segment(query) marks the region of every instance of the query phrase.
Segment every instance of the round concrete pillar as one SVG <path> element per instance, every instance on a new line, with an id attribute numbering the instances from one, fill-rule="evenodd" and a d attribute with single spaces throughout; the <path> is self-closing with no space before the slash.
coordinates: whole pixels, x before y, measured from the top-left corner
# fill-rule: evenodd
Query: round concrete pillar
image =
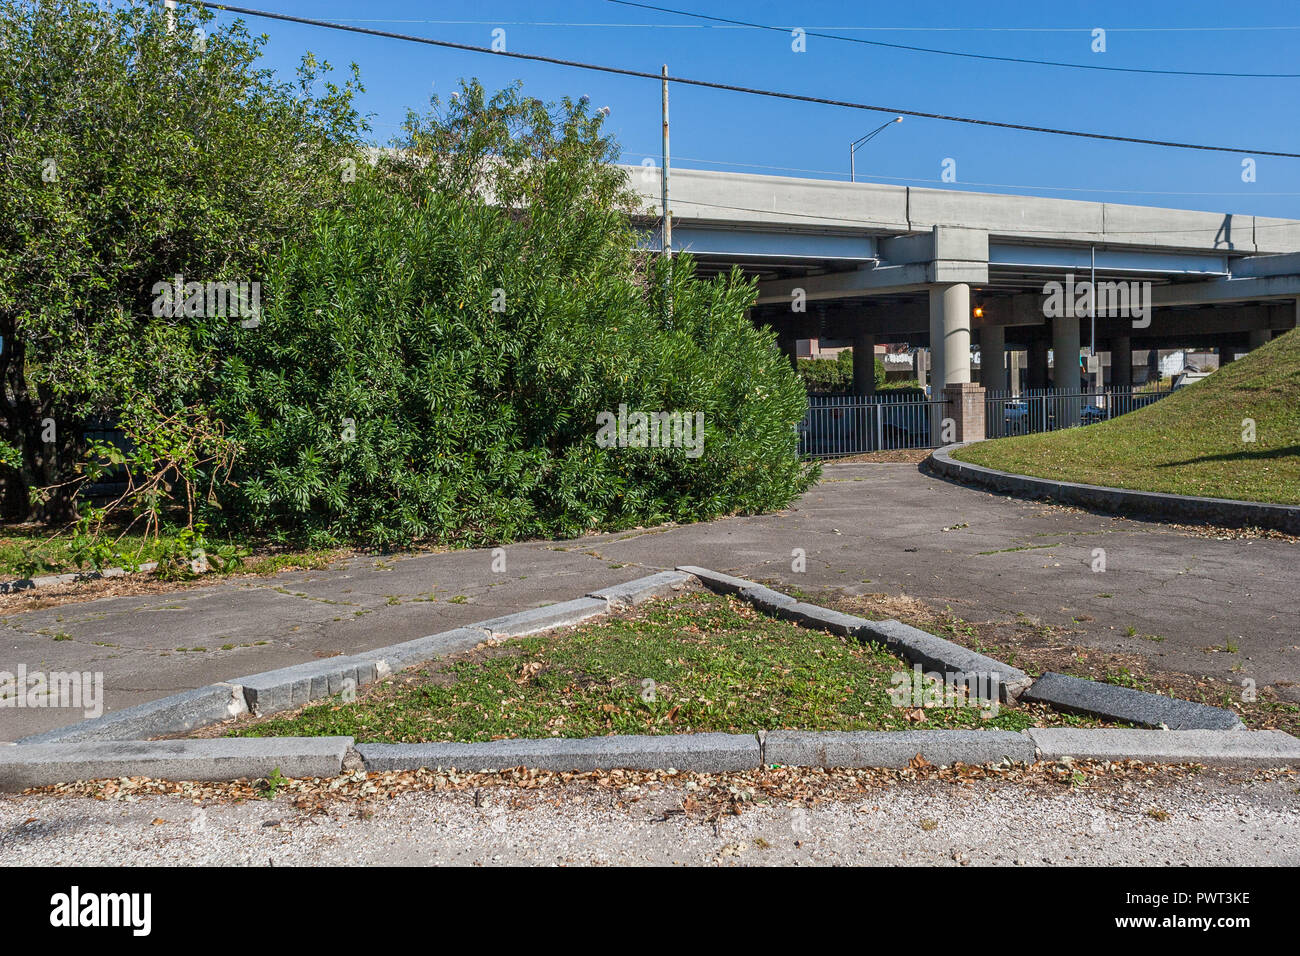
<path id="1" fill-rule="evenodd" d="M 1080 358 L 1080 337 L 1079 320 L 1077 316 L 1061 316 L 1052 319 L 1054 374 L 1054 386 L 1057 391 L 1068 393 L 1078 393 L 1081 389 Z M 1055 400 L 1054 405 L 1058 428 L 1080 424 L 1082 405 L 1081 398 L 1072 397 Z"/>
<path id="2" fill-rule="evenodd" d="M 1110 341 L 1111 385 L 1117 388 L 1132 388 L 1132 351 L 1131 338 L 1127 336 L 1117 336 Z"/>
<path id="3" fill-rule="evenodd" d="M 875 335 L 857 332 L 853 339 L 853 391 L 855 395 L 862 396 L 875 394 Z"/>
<path id="4" fill-rule="evenodd" d="M 1007 366 L 1005 348 L 1005 327 L 992 325 L 979 328 L 979 338 L 981 358 L 980 384 L 987 389 L 1006 389 L 1010 387 L 1007 374 Z"/>
<path id="5" fill-rule="evenodd" d="M 971 383 L 970 351 L 971 343 L 970 286 L 965 283 L 956 283 L 941 288 L 942 310 L 944 363 L 943 385 Z M 932 300 L 935 293 L 931 290 Z"/>

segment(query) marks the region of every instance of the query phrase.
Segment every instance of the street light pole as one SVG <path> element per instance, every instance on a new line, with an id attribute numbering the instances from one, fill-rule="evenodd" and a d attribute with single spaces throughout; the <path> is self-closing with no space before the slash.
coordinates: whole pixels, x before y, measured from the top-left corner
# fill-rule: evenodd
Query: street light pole
<path id="1" fill-rule="evenodd" d="M 904 120 L 902 116 L 898 116 L 893 119 L 860 138 L 852 142 L 849 147 L 850 157 L 850 181 L 855 183 L 855 154 L 856 150 L 885 129 L 896 123 L 900 123 Z"/>

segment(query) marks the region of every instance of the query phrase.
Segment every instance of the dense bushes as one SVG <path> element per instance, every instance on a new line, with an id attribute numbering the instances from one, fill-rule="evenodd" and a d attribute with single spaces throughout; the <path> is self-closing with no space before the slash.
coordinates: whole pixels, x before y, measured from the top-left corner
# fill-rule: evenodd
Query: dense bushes
<path id="1" fill-rule="evenodd" d="M 217 407 L 241 450 L 222 500 L 226 521 L 310 533 L 317 542 L 355 539 L 384 544 L 428 537 L 480 542 L 766 510 L 787 504 L 812 478 L 796 456 L 795 427 L 804 411 L 803 390 L 767 331 L 757 329 L 745 315 L 755 291 L 738 273 L 708 282 L 695 278 L 689 258 L 678 258 L 673 267 L 636 253 L 622 173 L 602 162 L 612 148 L 584 103 L 567 103 L 551 111 L 510 89 L 485 103 L 481 89 L 471 84 L 447 113 L 412 119 L 401 157 L 360 172 L 344 203 L 318 213 L 304 239 L 286 246 L 266 284 L 274 291 L 259 327 L 243 330 L 223 374 Z M 622 407 L 703 416 L 702 454 L 679 447 L 599 447 L 597 415 Z"/>
<path id="2" fill-rule="evenodd" d="M 0 358 L 0 519 L 71 518 L 88 422 L 112 419 L 130 434 L 136 454 L 130 473 L 140 484 L 133 503 L 150 519 L 172 490 L 184 501 L 195 462 L 215 463 L 230 453 L 208 411 L 215 370 L 235 323 L 227 314 L 154 312 L 158 282 L 257 281 L 283 235 L 298 234 L 312 209 L 330 206 L 340 187 L 339 162 L 355 154 L 362 123 L 351 102 L 356 77 L 338 86 L 328 80 L 328 66 L 305 56 L 295 85 L 280 82 L 258 62 L 265 39 L 251 37 L 240 21 L 220 27 L 204 8 L 183 4 L 171 12 L 144 1 L 107 5 L 89 0 L 0 0 Z"/>
<path id="3" fill-rule="evenodd" d="M 239 22 L 218 29 L 201 7 L 165 12 L 139 2 L 106 10 L 86 0 L 0 0 L 0 163 L 9 178 L 0 200 L 0 493 L 7 518 L 71 518 L 86 550 L 116 556 L 98 537 L 108 515 L 76 497 L 106 467 L 127 480 L 127 491 L 109 507 L 154 533 L 170 519 L 195 539 L 204 531 L 387 544 L 426 538 L 477 542 L 768 509 L 786 504 L 811 478 L 794 451 L 804 392 L 770 338 L 745 318 L 755 291 L 740 275 L 697 281 L 688 258 L 670 264 L 637 249 L 633 197 L 614 162 L 619 154 L 584 101 L 547 106 L 512 89 L 487 99 L 478 84 L 466 84 L 447 109 L 409 118 L 395 154 L 361 150 L 362 123 L 351 101 L 359 78 L 334 85 L 308 54 L 295 85 L 281 84 L 258 64 L 261 45 Z M 651 447 L 611 448 L 598 445 L 598 416 L 621 408 L 703 416 L 703 447 Z M 116 448 L 83 440 L 90 419 L 115 421 L 127 436 Z M 223 298 L 239 282 L 261 302 L 251 311 Z"/>

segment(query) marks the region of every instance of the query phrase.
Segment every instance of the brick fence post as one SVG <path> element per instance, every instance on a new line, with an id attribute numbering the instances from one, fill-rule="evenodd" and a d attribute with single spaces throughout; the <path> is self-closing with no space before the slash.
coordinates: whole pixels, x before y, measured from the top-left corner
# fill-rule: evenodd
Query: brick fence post
<path id="1" fill-rule="evenodd" d="M 986 437 L 985 404 L 985 390 L 982 386 L 972 383 L 955 383 L 944 386 L 943 392 L 945 400 L 945 417 L 953 419 L 955 426 L 954 442 L 965 442 L 982 440 Z"/>

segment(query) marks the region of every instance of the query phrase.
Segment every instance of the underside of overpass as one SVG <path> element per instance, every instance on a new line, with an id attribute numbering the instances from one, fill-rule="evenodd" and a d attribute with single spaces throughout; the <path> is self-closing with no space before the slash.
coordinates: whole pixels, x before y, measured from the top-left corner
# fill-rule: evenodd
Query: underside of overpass
<path id="1" fill-rule="evenodd" d="M 980 349 L 982 385 L 994 388 L 1010 385 L 1008 354 L 1025 352 L 1025 385 L 1079 388 L 1080 381 L 1049 382 L 1048 349 L 1053 350 L 1057 370 L 1073 366 L 1059 360 L 1090 346 L 1111 356 L 1112 385 L 1132 384 L 1132 353 L 1156 349 L 1217 349 L 1224 362 L 1295 326 L 1300 308 L 1300 221 L 1188 210 L 681 169 L 671 174 L 672 250 L 692 254 L 702 275 L 739 268 L 759 283 L 753 319 L 775 329 L 781 347 L 793 356 L 796 339 L 830 338 L 854 343 L 856 391 L 871 391 L 874 343 L 896 343 L 929 350 L 930 380 L 939 388 L 971 383 L 971 348 Z M 642 182 L 648 244 L 657 243 L 658 187 Z M 1096 274 L 1096 308 L 1090 308 L 1088 282 Z"/>

